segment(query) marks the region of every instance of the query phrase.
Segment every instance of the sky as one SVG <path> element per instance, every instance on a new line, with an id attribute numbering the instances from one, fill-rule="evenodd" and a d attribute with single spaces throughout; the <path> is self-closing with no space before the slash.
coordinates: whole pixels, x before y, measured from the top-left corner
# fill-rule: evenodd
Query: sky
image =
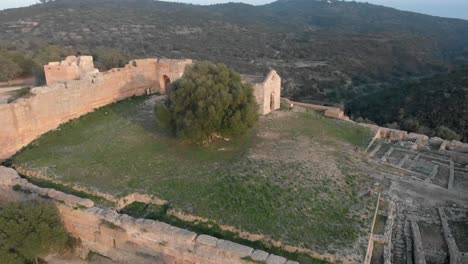
<path id="1" fill-rule="evenodd" d="M 361 2 L 365 2 L 392 7 L 399 9 L 438 16 L 460 18 L 468 20 L 468 0 L 369 0 Z M 198 4 L 207 4 L 231 2 L 242 2 L 257 5 L 272 2 L 274 0 L 170 0 L 174 2 L 182 2 Z M 0 0 L 0 9 L 10 8 L 30 5 L 38 2 L 38 0 Z"/>

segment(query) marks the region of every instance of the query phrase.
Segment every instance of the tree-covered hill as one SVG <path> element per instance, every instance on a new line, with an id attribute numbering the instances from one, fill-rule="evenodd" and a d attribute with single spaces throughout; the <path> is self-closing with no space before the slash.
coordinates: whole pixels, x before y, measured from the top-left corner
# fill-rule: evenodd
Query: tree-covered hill
<path id="1" fill-rule="evenodd" d="M 0 11 L 0 70 L 5 78 L 37 71 L 38 65 L 75 53 L 93 54 L 102 70 L 121 65 L 130 57 L 148 57 L 189 58 L 223 63 L 242 73 L 266 73 L 269 67 L 277 69 L 283 78 L 283 95 L 299 101 L 326 101 L 348 104 L 352 115 L 370 118 L 381 124 L 396 122 L 402 128 L 434 134 L 446 134 L 448 127 L 467 139 L 464 123 L 457 120 L 466 120 L 463 79 L 459 70 L 448 74 L 447 70 L 468 61 L 468 21 L 430 16 L 370 4 L 345 1 L 281 0 L 262 6 L 234 3 L 205 6 L 147 0 L 55 0 L 48 3 L 22 8 Z M 439 73 L 443 75 L 407 84 L 407 80 L 424 78 Z M 29 65 L 34 66 L 34 71 L 28 70 Z"/>
<path id="2" fill-rule="evenodd" d="M 242 73 L 264 73 L 269 68 L 276 68 L 284 78 L 284 95 L 297 100 L 329 100 L 340 101 L 351 98 L 369 88 L 369 83 L 391 83 L 405 77 L 429 75 L 446 69 L 446 65 L 465 60 L 468 56 L 468 21 L 429 16 L 363 3 L 340 1 L 283 0 L 260 6 L 235 3 L 203 6 L 147 0 L 57 0 L 45 4 L 22 8 L 0 11 L 0 47 L 20 50 L 27 54 L 51 44 L 68 47 L 87 53 L 99 48 L 115 48 L 135 57 L 158 56 L 176 58 L 186 57 L 224 63 Z"/>
<path id="3" fill-rule="evenodd" d="M 347 106 L 349 113 L 355 117 L 361 117 L 370 119 L 382 124 L 387 124 L 393 127 L 422 133 L 430 135 L 435 135 L 450 139 L 462 139 L 468 142 L 468 65 L 466 65 L 446 73 L 438 74 L 432 77 L 397 85 L 391 89 L 386 89 L 370 94 L 355 98 Z"/>

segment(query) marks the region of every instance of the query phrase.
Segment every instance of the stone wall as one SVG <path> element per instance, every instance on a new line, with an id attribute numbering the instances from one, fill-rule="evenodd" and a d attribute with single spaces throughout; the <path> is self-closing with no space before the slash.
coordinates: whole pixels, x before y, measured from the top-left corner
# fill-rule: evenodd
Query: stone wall
<path id="1" fill-rule="evenodd" d="M 321 112 L 326 116 L 335 119 L 337 119 L 345 121 L 350 121 L 349 117 L 347 117 L 344 113 L 342 109 L 335 107 L 319 105 L 304 103 L 292 101 L 286 98 L 281 98 L 282 101 L 291 106 L 298 106 L 303 108 Z"/>
<path id="2" fill-rule="evenodd" d="M 33 195 L 38 195 L 56 202 L 58 208 L 66 229 L 75 237 L 80 238 L 82 251 L 86 252 L 93 251 L 110 258 L 117 263 L 190 263 L 216 264 L 221 263 L 231 264 L 244 263 L 252 263 L 252 260 L 264 263 L 289 264 L 298 264 L 298 263 L 263 251 L 206 235 L 199 234 L 167 224 L 162 222 L 144 219 L 137 219 L 124 214 L 118 214 L 115 210 L 95 207 L 92 201 L 63 193 L 52 189 L 38 187 L 21 178 L 15 170 L 0 166 L 0 186 L 11 188 L 16 185 L 29 192 Z"/>
<path id="3" fill-rule="evenodd" d="M 88 77 L 90 77 L 99 72 L 98 70 L 94 68 L 93 57 L 91 56 L 68 56 L 66 59 L 60 62 L 51 62 L 47 65 L 44 66 L 44 71 L 46 79 L 46 83 L 49 85 L 55 83 L 63 82 L 82 79 Z"/>
<path id="4" fill-rule="evenodd" d="M 78 191 L 93 195 L 93 196 L 100 197 L 110 202 L 115 203 L 115 210 L 120 210 L 134 202 L 139 202 L 149 204 L 164 205 L 168 204 L 168 201 L 161 199 L 157 197 L 144 194 L 133 193 L 121 198 L 116 197 L 116 196 L 98 191 L 93 188 L 88 188 L 63 182 L 47 175 L 42 171 L 32 170 L 28 170 L 21 167 L 15 167 L 16 171 L 22 175 L 32 178 L 43 180 L 67 187 Z M 279 248 L 287 252 L 294 253 L 302 253 L 317 259 L 329 261 L 333 263 L 338 262 L 343 264 L 354 263 L 352 256 L 338 256 L 328 253 L 319 253 L 303 247 L 293 246 L 285 244 L 282 242 L 261 234 L 250 233 L 231 226 L 216 224 L 220 229 L 237 235 L 240 238 L 253 242 L 259 242 Z M 167 215 L 188 223 L 214 223 L 208 219 L 189 214 L 173 209 L 168 209 Z"/>
<path id="5" fill-rule="evenodd" d="M 41 87 L 32 88 L 29 96 L 19 99 L 12 103 L 0 105 L 0 161 L 8 158 L 41 135 L 72 119 L 77 118 L 98 108 L 135 95 L 142 95 L 148 92 L 158 92 L 165 93 L 167 80 L 172 81 L 179 79 L 183 75 L 186 65 L 191 64 L 191 60 L 142 59 L 132 61 L 123 68 L 114 69 L 78 80 L 74 80 L 62 83 L 56 83 Z"/>

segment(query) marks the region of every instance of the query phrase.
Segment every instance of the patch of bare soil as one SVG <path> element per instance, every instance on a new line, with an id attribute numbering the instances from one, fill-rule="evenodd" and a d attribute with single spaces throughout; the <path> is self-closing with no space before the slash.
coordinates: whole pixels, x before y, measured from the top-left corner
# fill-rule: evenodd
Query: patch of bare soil
<path id="1" fill-rule="evenodd" d="M 249 158 L 255 160 L 280 161 L 284 161 L 295 162 L 300 161 L 304 162 L 310 166 L 311 171 L 321 172 L 331 178 L 338 178 L 343 179 L 342 171 L 338 168 L 337 153 L 341 151 L 343 155 L 351 157 L 358 155 L 351 146 L 339 150 L 334 146 L 324 144 L 315 141 L 309 137 L 299 134 L 291 137 L 291 131 L 283 128 L 265 126 L 260 128 L 256 134 L 259 139 L 249 153 Z M 280 124 L 289 119 L 294 117 L 294 112 L 278 111 L 261 118 L 270 119 L 275 119 L 275 123 Z"/>

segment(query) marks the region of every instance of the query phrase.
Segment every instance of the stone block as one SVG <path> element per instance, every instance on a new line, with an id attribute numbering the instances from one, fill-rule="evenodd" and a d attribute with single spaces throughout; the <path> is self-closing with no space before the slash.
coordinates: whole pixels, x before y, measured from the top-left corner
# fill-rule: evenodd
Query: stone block
<path id="1" fill-rule="evenodd" d="M 174 233 L 179 241 L 190 242 L 194 241 L 197 236 L 197 234 L 196 233 L 185 229 L 177 228 L 176 228 Z"/>
<path id="2" fill-rule="evenodd" d="M 45 188 L 41 188 L 28 182 L 26 184 L 22 185 L 21 186 L 25 189 L 37 194 L 45 197 L 49 195 L 48 194 L 49 189 Z"/>
<path id="3" fill-rule="evenodd" d="M 59 192 L 53 189 L 46 189 L 48 190 L 47 192 L 47 196 L 51 198 L 55 198 L 58 194 L 59 196 Z"/>
<path id="4" fill-rule="evenodd" d="M 230 241 L 222 240 L 218 240 L 217 244 L 217 248 L 227 251 L 240 257 L 241 258 L 250 256 L 252 254 L 253 250 L 252 248 L 235 243 Z"/>
<path id="5" fill-rule="evenodd" d="M 20 179 L 20 178 L 17 172 L 13 169 L 2 166 L 0 166 L 0 184 L 3 185 L 11 186 L 15 185 L 17 180 Z"/>
<path id="6" fill-rule="evenodd" d="M 285 264 L 287 260 L 286 258 L 279 256 L 271 254 L 270 254 L 266 261 L 267 264 Z"/>
<path id="7" fill-rule="evenodd" d="M 209 246 L 216 247 L 218 239 L 214 237 L 206 235 L 199 235 L 196 240 L 198 243 Z"/>
<path id="8" fill-rule="evenodd" d="M 344 112 L 337 108 L 338 109 L 334 109 L 326 110 L 324 114 L 325 116 L 337 119 L 342 119 L 344 116 Z"/>
<path id="9" fill-rule="evenodd" d="M 289 261 L 286 262 L 286 264 L 301 264 L 298 262 L 289 260 Z"/>
<path id="10" fill-rule="evenodd" d="M 124 214 L 121 214 L 118 218 L 121 223 L 124 227 L 130 227 L 135 225 L 135 218 L 132 217 Z"/>
<path id="11" fill-rule="evenodd" d="M 408 139 L 419 139 L 425 141 L 429 140 L 429 137 L 425 135 L 421 134 L 413 133 L 409 133 L 408 135 Z"/>
<path id="12" fill-rule="evenodd" d="M 252 260 L 262 262 L 266 261 L 269 255 L 270 254 L 266 252 L 261 250 L 255 250 L 252 254 L 251 256 Z"/>
<path id="13" fill-rule="evenodd" d="M 438 137 L 433 137 L 429 139 L 429 144 L 432 145 L 438 145 L 442 144 L 442 143 L 444 140 Z"/>

